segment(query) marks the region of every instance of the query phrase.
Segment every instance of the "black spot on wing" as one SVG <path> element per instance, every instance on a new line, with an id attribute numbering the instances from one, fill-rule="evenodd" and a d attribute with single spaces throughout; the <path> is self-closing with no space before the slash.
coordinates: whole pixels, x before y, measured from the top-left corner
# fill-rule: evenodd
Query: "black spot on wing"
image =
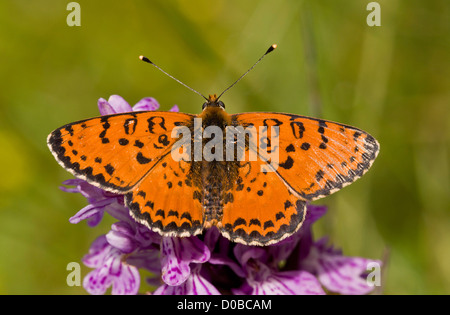
<path id="1" fill-rule="evenodd" d="M 273 227 L 274 227 L 274 223 L 270 220 L 269 220 L 265 222 L 264 223 L 264 227 L 262 228 L 267 229 Z"/>
<path id="2" fill-rule="evenodd" d="M 296 121 L 292 121 L 290 124 L 292 131 L 292 133 L 296 139 L 299 139 L 303 137 L 303 134 L 305 130 L 305 128 L 302 122 Z"/>
<path id="3" fill-rule="evenodd" d="M 199 201 L 201 204 L 202 202 L 202 196 L 200 192 L 196 190 L 197 191 L 194 191 L 193 195 L 193 199 L 195 199 Z"/>
<path id="4" fill-rule="evenodd" d="M 230 192 L 228 193 L 224 196 L 224 204 L 230 203 L 234 202 L 234 197 L 232 193 Z"/>
<path id="5" fill-rule="evenodd" d="M 128 118 L 130 119 L 126 119 L 124 123 L 124 130 L 127 135 L 131 135 L 134 134 L 135 131 L 138 123 L 138 120 L 135 118 Z"/>
<path id="6" fill-rule="evenodd" d="M 150 158 L 145 157 L 141 152 L 139 152 L 136 157 L 137 162 L 141 164 L 146 164 L 152 161 L 152 159 Z"/>
<path id="7" fill-rule="evenodd" d="M 289 169 L 293 167 L 294 161 L 289 155 L 287 159 L 285 162 L 279 164 L 279 166 L 285 169 Z"/>
<path id="8" fill-rule="evenodd" d="M 295 152 L 295 148 L 293 144 L 291 144 L 287 147 L 286 148 L 286 152 Z"/>
<path id="9" fill-rule="evenodd" d="M 145 191 L 141 190 L 137 193 L 137 196 L 140 196 L 144 198 L 145 200 L 146 195 Z"/>
<path id="10" fill-rule="evenodd" d="M 142 141 L 136 140 L 134 144 L 134 146 L 138 147 L 139 148 L 143 148 L 144 147 L 144 143 L 140 142 Z"/>
<path id="11" fill-rule="evenodd" d="M 115 169 L 111 164 L 107 164 L 104 168 L 107 173 L 111 176 L 114 173 Z"/>
<path id="12" fill-rule="evenodd" d="M 160 209 L 155 212 L 155 216 L 162 216 L 160 217 L 165 218 L 165 212 L 161 209 Z"/>
<path id="13" fill-rule="evenodd" d="M 242 218 L 238 218 L 238 220 L 237 218 L 233 224 L 233 228 L 234 228 L 240 225 L 246 225 L 246 220 Z"/>
<path id="14" fill-rule="evenodd" d="M 303 144 L 302 142 L 301 149 L 306 151 L 307 150 L 310 148 L 310 143 L 306 142 L 304 142 Z"/>
<path id="15" fill-rule="evenodd" d="M 315 178 L 317 182 L 320 182 L 322 180 L 325 174 L 323 170 L 320 170 L 316 173 Z"/>
<path id="16" fill-rule="evenodd" d="M 249 226 L 255 225 L 257 226 L 261 226 L 261 222 L 257 219 L 251 219 L 249 223 Z"/>

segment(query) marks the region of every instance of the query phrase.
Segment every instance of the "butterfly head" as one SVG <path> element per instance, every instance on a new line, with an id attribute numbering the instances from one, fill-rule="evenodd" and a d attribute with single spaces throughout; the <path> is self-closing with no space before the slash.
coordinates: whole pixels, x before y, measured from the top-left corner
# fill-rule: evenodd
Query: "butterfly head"
<path id="1" fill-rule="evenodd" d="M 225 108 L 225 106 L 223 102 L 219 100 L 216 94 L 212 95 L 210 93 L 209 97 L 205 103 L 203 104 L 202 109 L 203 111 L 205 108 L 212 107 L 218 107 L 224 110 Z"/>

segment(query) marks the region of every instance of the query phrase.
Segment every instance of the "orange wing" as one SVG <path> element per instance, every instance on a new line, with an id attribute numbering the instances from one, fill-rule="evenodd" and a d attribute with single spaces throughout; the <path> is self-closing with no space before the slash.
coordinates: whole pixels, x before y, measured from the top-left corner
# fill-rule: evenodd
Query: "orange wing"
<path id="1" fill-rule="evenodd" d="M 222 220 L 220 226 L 221 234 L 233 241 L 247 245 L 257 245 L 261 246 L 268 245 L 278 242 L 296 232 L 301 226 L 306 214 L 306 202 L 293 194 L 285 185 L 281 184 L 277 173 L 260 171 L 265 165 L 265 161 L 239 162 L 239 170 L 234 187 L 227 195 L 227 200 L 224 204 Z"/>
<path id="2" fill-rule="evenodd" d="M 202 232 L 204 220 L 201 193 L 201 189 L 195 185 L 195 179 L 191 170 L 191 163 L 182 160 L 177 162 L 168 154 L 158 162 L 156 166 L 150 171 L 146 177 L 127 194 L 125 200 L 131 214 L 135 220 L 164 236 L 189 236 L 198 234 Z"/>
<path id="3" fill-rule="evenodd" d="M 258 152 L 258 157 L 264 161 L 270 162 L 275 156 L 279 161 L 272 161 L 272 168 L 291 193 L 304 200 L 311 201 L 330 194 L 353 182 L 364 174 L 371 166 L 379 151 L 379 144 L 371 135 L 357 128 L 329 121 L 290 114 L 272 113 L 262 113 L 247 113 L 232 115 L 233 124 L 245 127 L 251 126 L 260 127 L 267 127 L 268 132 L 266 136 L 259 139 Z M 278 126 L 278 145 L 270 132 L 272 126 Z M 263 143 L 266 152 L 261 149 Z"/>
<path id="4" fill-rule="evenodd" d="M 69 124 L 55 130 L 48 136 L 48 146 L 59 163 L 70 172 L 77 177 L 85 180 L 97 187 L 116 193 L 124 194 L 137 185 L 158 162 L 161 158 L 170 153 L 170 148 L 177 139 L 171 137 L 172 129 L 177 126 L 188 125 L 194 116 L 189 114 L 170 112 L 130 112 L 89 119 Z"/>

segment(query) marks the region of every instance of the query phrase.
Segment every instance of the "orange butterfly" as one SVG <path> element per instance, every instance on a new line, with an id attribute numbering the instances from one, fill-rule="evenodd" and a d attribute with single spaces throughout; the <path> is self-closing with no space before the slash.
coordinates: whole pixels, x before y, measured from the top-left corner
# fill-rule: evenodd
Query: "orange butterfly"
<path id="1" fill-rule="evenodd" d="M 59 163 L 75 176 L 109 192 L 125 195 L 125 202 L 135 220 L 164 236 L 186 237 L 202 233 L 203 229 L 216 226 L 224 236 L 232 241 L 248 245 L 269 245 L 280 241 L 297 231 L 305 218 L 307 202 L 322 198 L 350 184 L 363 175 L 371 166 L 379 151 L 379 144 L 371 135 L 357 128 L 329 121 L 291 114 L 260 112 L 230 115 L 225 112 L 225 106 L 216 95 L 210 95 L 203 107 L 202 113 L 197 115 L 183 113 L 150 111 L 114 114 L 71 123 L 55 130 L 48 136 L 48 146 Z M 211 159 L 196 156 L 198 150 L 186 150 L 183 159 L 174 159 L 174 149 L 181 140 L 181 136 L 173 133 L 181 127 L 191 132 L 190 138 L 184 144 L 200 145 L 200 153 L 205 152 L 208 145 L 216 158 Z M 245 135 L 240 159 L 235 152 L 231 161 L 226 154 L 227 148 L 238 146 L 236 139 L 224 136 L 228 127 L 263 130 L 266 134 L 256 139 L 249 132 Z M 208 143 L 214 139 L 197 138 L 198 131 L 205 132 L 210 126 L 225 132 L 213 148 Z M 265 55 L 276 47 L 272 46 Z"/>

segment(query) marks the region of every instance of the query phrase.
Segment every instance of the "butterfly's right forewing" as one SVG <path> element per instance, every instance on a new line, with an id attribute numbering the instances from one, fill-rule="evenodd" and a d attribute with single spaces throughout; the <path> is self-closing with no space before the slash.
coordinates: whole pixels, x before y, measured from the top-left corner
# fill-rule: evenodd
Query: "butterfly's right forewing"
<path id="1" fill-rule="evenodd" d="M 172 129 L 177 126 L 188 125 L 194 116 L 188 114 L 171 112 L 131 112 L 94 118 L 69 124 L 55 130 L 48 136 L 48 146 L 59 163 L 76 177 L 86 180 L 93 185 L 105 190 L 123 194 L 129 191 L 140 182 L 159 161 L 161 157 L 167 154 L 177 139 L 171 137 Z"/>

